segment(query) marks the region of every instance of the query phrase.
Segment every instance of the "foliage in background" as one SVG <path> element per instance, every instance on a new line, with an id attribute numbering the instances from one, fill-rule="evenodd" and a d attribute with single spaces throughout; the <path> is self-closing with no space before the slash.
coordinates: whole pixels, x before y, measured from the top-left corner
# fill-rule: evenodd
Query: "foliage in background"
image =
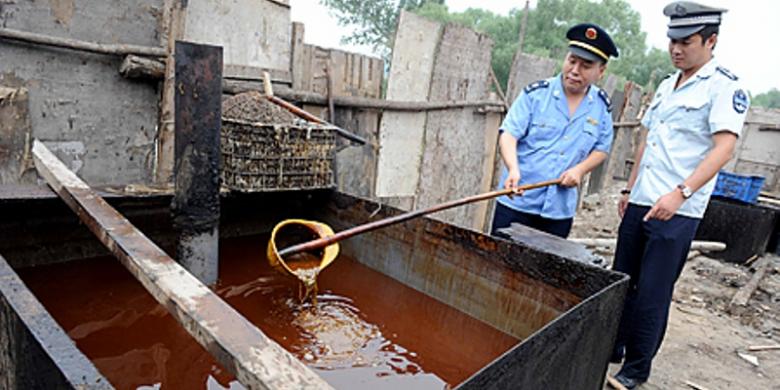
<path id="1" fill-rule="evenodd" d="M 780 90 L 774 88 L 769 91 L 765 93 L 759 94 L 752 98 L 751 103 L 752 106 L 759 106 L 767 108 L 771 108 L 780 109 Z"/>
<path id="2" fill-rule="evenodd" d="M 429 3 L 444 4 L 444 0 L 320 0 L 321 4 L 330 8 L 331 12 L 337 19 L 340 25 L 354 27 L 354 32 L 350 35 L 342 38 L 343 43 L 369 46 L 389 63 L 389 55 L 397 24 L 397 20 L 401 10 L 413 11 Z"/>
<path id="3" fill-rule="evenodd" d="M 598 24 L 610 32 L 620 51 L 620 57 L 609 62 L 609 72 L 643 85 L 649 82 L 654 71 L 656 75 L 653 81 L 655 85 L 667 74 L 674 70 L 665 51 L 655 48 L 648 49 L 646 42 L 646 33 L 640 30 L 640 16 L 625 0 L 604 0 L 597 2 L 586 0 L 539 0 L 529 13 L 523 52 L 562 60 L 568 47 L 565 32 L 573 25 L 586 21 Z M 481 9 L 472 8 L 456 13 L 449 12 L 444 0 L 379 0 L 371 1 L 349 0 L 321 0 L 332 12 L 342 25 L 357 27 L 353 34 L 344 38 L 344 42 L 370 45 L 389 62 L 389 55 L 400 9 L 405 9 L 438 21 L 459 23 L 489 35 L 495 42 L 492 61 L 493 68 L 502 85 L 506 85 L 513 58 L 518 46 L 518 40 L 523 9 L 514 9 L 507 15 L 500 15 Z"/>

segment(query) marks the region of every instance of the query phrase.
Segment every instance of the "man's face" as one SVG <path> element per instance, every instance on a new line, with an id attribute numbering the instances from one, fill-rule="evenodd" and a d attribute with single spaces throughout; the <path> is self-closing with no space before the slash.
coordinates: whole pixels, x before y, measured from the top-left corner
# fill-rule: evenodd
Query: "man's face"
<path id="1" fill-rule="evenodd" d="M 669 43 L 669 49 L 670 57 L 674 66 L 680 70 L 685 71 L 698 68 L 705 64 L 710 60 L 712 51 L 717 39 L 717 35 L 712 35 L 703 44 L 702 35 L 695 34 L 688 37 L 680 39 L 671 39 Z"/>
<path id="2" fill-rule="evenodd" d="M 590 84 L 594 83 L 599 80 L 602 76 L 606 67 L 605 63 L 587 60 L 570 53 L 569 52 L 564 60 L 562 72 L 562 79 L 563 85 L 567 92 L 578 94 L 583 92 L 588 88 Z"/>

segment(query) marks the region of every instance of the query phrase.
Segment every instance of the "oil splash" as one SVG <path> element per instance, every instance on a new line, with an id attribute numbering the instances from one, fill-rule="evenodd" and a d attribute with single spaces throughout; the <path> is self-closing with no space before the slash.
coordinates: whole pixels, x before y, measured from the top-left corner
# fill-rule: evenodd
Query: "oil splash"
<path id="1" fill-rule="evenodd" d="M 317 278 L 321 270 L 320 266 L 321 261 L 320 257 L 310 253 L 304 252 L 291 255 L 286 259 L 283 259 L 299 282 L 298 296 L 300 303 L 306 302 L 307 298 L 311 297 L 316 307 L 316 300 L 318 291 Z"/>

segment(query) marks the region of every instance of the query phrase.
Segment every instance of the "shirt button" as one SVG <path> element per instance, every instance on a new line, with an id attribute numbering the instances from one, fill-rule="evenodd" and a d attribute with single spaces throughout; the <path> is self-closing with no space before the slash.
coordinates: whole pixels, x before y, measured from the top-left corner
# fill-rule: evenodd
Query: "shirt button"
<path id="1" fill-rule="evenodd" d="M 564 152 L 562 152 L 561 151 L 560 156 L 564 156 Z"/>

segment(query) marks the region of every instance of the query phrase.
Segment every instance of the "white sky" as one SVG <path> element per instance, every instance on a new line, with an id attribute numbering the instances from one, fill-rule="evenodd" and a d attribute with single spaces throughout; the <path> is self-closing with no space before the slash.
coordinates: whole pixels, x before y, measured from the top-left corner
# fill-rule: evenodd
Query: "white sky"
<path id="1" fill-rule="evenodd" d="M 716 57 L 721 64 L 739 76 L 745 87 L 754 95 L 765 92 L 773 88 L 780 88 L 780 44 L 772 43 L 778 34 L 776 25 L 780 16 L 780 0 L 702 0 L 701 3 L 728 9 L 721 26 L 719 42 L 715 50 Z M 338 26 L 336 20 L 329 15 L 327 8 L 320 5 L 319 0 L 290 0 L 292 20 L 305 23 L 305 42 L 321 46 L 337 48 L 368 54 L 372 54 L 369 48 L 343 46 L 339 41 L 342 35 L 349 34 L 350 29 Z M 662 8 L 671 1 L 641 0 L 628 0 L 632 7 L 640 13 L 643 31 L 647 32 L 649 45 L 665 50 L 667 45 L 666 29 L 667 19 L 662 13 Z M 525 0 L 445 0 L 450 11 L 458 12 L 470 8 L 483 8 L 499 14 L 507 14 L 511 8 L 523 8 Z M 531 7 L 537 2 L 532 0 Z"/>

